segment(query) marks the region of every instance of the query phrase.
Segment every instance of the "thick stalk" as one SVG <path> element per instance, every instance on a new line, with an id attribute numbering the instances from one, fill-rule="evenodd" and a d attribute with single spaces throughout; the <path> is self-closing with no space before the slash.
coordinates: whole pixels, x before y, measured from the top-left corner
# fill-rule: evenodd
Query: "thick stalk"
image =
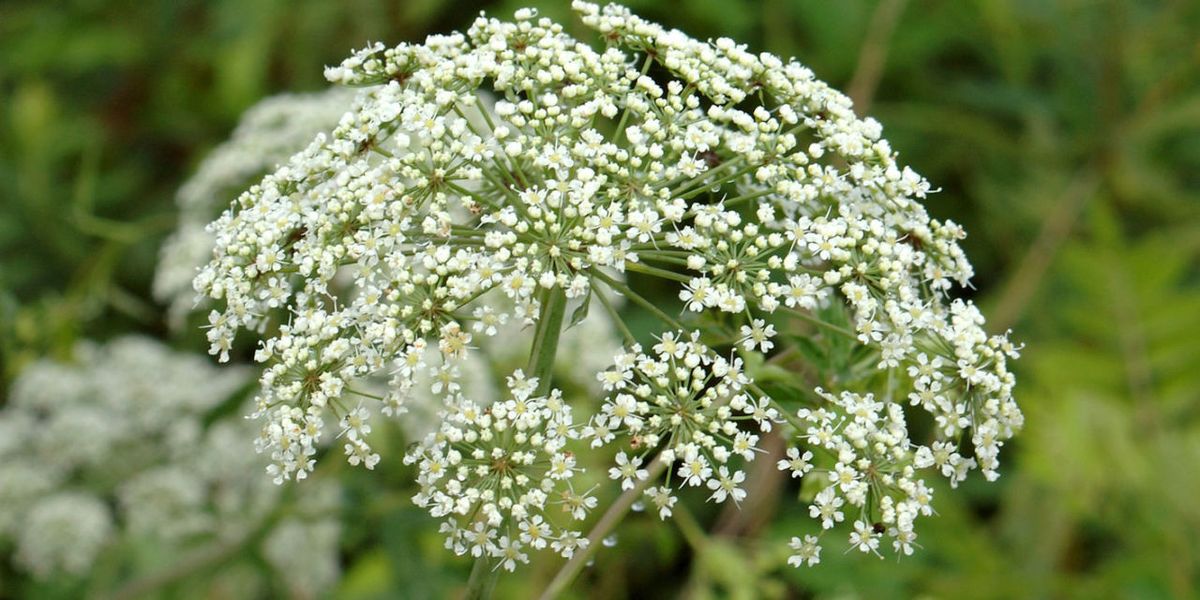
<path id="1" fill-rule="evenodd" d="M 463 596 L 464 600 L 476 600 L 490 598 L 493 592 L 499 573 L 498 569 L 492 568 L 491 562 L 486 555 L 476 559 L 468 580 L 466 592 Z"/>
<path id="2" fill-rule="evenodd" d="M 552 384 L 552 376 L 559 340 L 562 332 L 566 306 L 566 295 L 561 287 L 557 286 L 544 292 L 530 353 L 527 376 L 537 378 L 539 383 L 533 395 L 542 396 L 550 392 Z M 475 600 L 491 598 L 499 573 L 487 555 L 476 558 L 469 578 L 464 596 L 464 600 Z"/>
<path id="3" fill-rule="evenodd" d="M 535 391 L 535 397 L 547 394 L 551 387 L 552 374 L 566 309 L 566 295 L 561 287 L 557 286 L 544 292 L 538 321 L 536 327 L 528 365 L 528 375 L 539 379 L 538 386 Z"/>

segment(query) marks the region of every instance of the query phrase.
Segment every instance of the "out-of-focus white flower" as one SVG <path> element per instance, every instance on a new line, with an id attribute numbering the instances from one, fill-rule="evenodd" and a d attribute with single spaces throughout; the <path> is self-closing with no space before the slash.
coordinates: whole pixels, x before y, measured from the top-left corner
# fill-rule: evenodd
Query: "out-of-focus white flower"
<path id="1" fill-rule="evenodd" d="M 38 578 L 88 574 L 99 555 L 148 541 L 165 554 L 188 552 L 207 543 L 226 543 L 268 522 L 272 514 L 286 507 L 293 514 L 329 515 L 340 487 L 328 481 L 318 482 L 296 500 L 286 500 L 279 488 L 261 476 L 266 461 L 250 451 L 254 426 L 238 416 L 223 417 L 221 411 L 249 381 L 247 370 L 215 367 L 205 357 L 179 353 L 148 339 L 129 337 L 99 345 L 86 343 L 76 349 L 73 362 L 38 361 L 25 369 L 14 383 L 9 403 L 0 411 L 0 545 L 15 547 L 14 564 Z M 336 521 L 311 538 L 335 541 L 293 548 L 303 574 L 280 572 L 280 576 L 310 597 L 329 587 L 338 572 L 319 569 L 322 562 L 337 564 Z"/>
<path id="2" fill-rule="evenodd" d="M 22 531 L 17 541 L 16 562 L 38 577 L 45 579 L 57 573 L 83 575 L 111 539 L 113 531 L 112 517 L 104 503 L 97 497 L 81 493 L 64 493 L 41 499 L 28 513 L 22 526 Z"/>
<path id="3" fill-rule="evenodd" d="M 262 543 L 263 555 L 285 583 L 291 593 L 297 597 L 314 597 L 318 591 L 330 589 L 337 581 L 341 572 L 338 560 L 338 554 L 341 531 L 341 524 L 334 519 L 314 517 L 307 519 L 287 518 L 273 528 Z"/>

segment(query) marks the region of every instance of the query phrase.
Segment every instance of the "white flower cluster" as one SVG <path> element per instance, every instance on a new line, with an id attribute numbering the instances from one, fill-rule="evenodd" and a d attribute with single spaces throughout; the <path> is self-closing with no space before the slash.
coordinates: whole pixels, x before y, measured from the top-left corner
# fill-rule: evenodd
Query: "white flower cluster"
<path id="1" fill-rule="evenodd" d="M 884 397 L 846 392 L 836 396 L 817 390 L 824 401 L 814 409 L 804 408 L 798 412 L 799 441 L 811 448 L 826 451 L 836 462 L 828 472 L 831 485 L 819 493 L 809 511 L 827 530 L 845 517 L 841 509 L 844 503 L 858 512 L 850 538 L 852 548 L 877 553 L 880 535 L 887 533 L 896 552 L 911 555 L 914 537 L 913 522 L 918 515 L 930 515 L 931 491 L 916 472 L 930 469 L 946 477 L 953 488 L 977 467 L 989 481 L 998 478 L 998 451 L 1023 423 L 1023 417 L 1010 395 L 1016 381 L 1005 365 L 1008 358 L 1017 358 L 1018 351 L 1004 337 L 987 337 L 982 330 L 983 318 L 974 306 L 957 300 L 950 304 L 948 322 L 922 314 L 927 323 L 912 354 L 890 363 L 885 343 L 880 368 L 889 369 L 889 390 Z M 937 440 L 927 445 L 911 440 L 901 402 L 892 396 L 904 374 L 908 376 L 908 403 L 930 415 Z M 813 452 L 793 447 L 778 466 L 798 477 L 812 470 Z M 793 538 L 793 562 L 813 564 L 820 560 L 816 536 L 806 536 L 804 540 Z M 969 430 L 973 457 L 960 453 L 959 441 Z M 871 301 L 859 302 L 860 324 L 871 322 L 861 313 Z"/>
<path id="2" fill-rule="evenodd" d="M 679 333 L 664 333 L 648 355 L 637 345 L 615 357 L 613 367 L 597 376 L 610 395 L 584 433 L 596 448 L 613 440 L 619 434 L 628 434 L 632 456 L 622 451 L 616 456 L 617 466 L 609 470 L 611 478 L 621 480 L 622 489 L 630 489 L 649 475 L 641 466 L 650 454 L 657 450 L 659 459 L 673 469 L 682 485 L 712 489 L 710 499 L 723 503 L 727 498 L 739 503 L 746 493 L 740 486 L 746 474 L 729 462 L 736 457 L 752 462 L 759 436 L 739 428 L 738 421 L 752 420 L 760 430 L 769 431 L 779 415 L 766 397 L 754 397 L 745 389 L 752 383 L 743 371 L 741 358 L 726 360 L 701 343 L 697 332 L 688 338 Z M 672 469 L 668 468 L 664 485 L 645 490 L 662 518 L 667 518 L 676 499 L 669 484 Z"/>
<path id="3" fill-rule="evenodd" d="M 109 509 L 100 498 L 86 494 L 60 493 L 44 498 L 29 510 L 23 519 L 22 530 L 17 541 L 16 562 L 41 579 L 47 579 L 57 574 L 81 575 L 87 572 L 96 558 L 111 539 L 113 524 Z"/>
<path id="4" fill-rule="evenodd" d="M 166 552 L 182 552 L 204 543 L 242 535 L 263 524 L 284 500 L 278 488 L 260 476 L 265 462 L 249 451 L 253 428 L 238 417 L 219 418 L 248 382 L 248 371 L 215 368 L 202 356 L 179 354 L 149 339 L 125 337 L 101 345 L 81 344 L 72 363 L 44 361 L 29 365 L 15 382 L 9 402 L 0 412 L 0 543 L 12 541 L 15 565 L 39 579 L 87 574 L 104 553 L 118 554 L 125 542 L 150 541 Z M 336 530 L 338 523 L 327 514 L 336 507 L 337 486 L 326 483 L 315 488 L 288 510 L 323 514 L 317 520 Z M 292 548 L 296 557 L 313 556 L 318 560 L 336 559 L 337 539 L 323 545 Z M 324 589 L 335 580 L 330 576 L 308 588 L 311 593 Z M 308 525 L 299 515 L 284 518 L 278 524 Z"/>
<path id="5" fill-rule="evenodd" d="M 879 350 L 879 368 L 909 375 L 913 389 L 910 399 L 936 419 L 940 441 L 913 451 L 899 407 L 887 402 L 886 431 L 894 440 L 865 442 L 872 426 L 862 422 L 850 429 L 858 445 L 870 445 L 881 454 L 890 448 L 897 461 L 909 456 L 917 468 L 934 465 L 955 484 L 977 465 L 990 481 L 998 476 L 998 449 L 1024 422 L 1011 393 L 1015 381 L 1005 363 L 1018 352 L 1004 337 L 985 334 L 983 317 L 973 305 L 958 300 L 945 304 L 952 279 L 966 285 L 973 272 L 956 241 L 965 235 L 957 225 L 930 220 L 920 204 L 910 199 L 924 197 L 929 185 L 907 167 L 899 168 L 877 122 L 855 118 L 848 98 L 814 79 L 807 69 L 765 54 L 753 55 L 726 38 L 709 44 L 640 20 L 621 7 L 609 6 L 603 12 L 584 6 L 585 20 L 605 35 L 654 53 L 663 65 L 717 102 L 740 103 L 750 92 L 765 92 L 778 103 L 775 114 L 762 106 L 737 121 L 752 139 L 744 147 L 767 158 L 740 187 L 738 198 L 760 198 L 755 214 L 768 231 L 762 235 L 753 223 L 738 231 L 738 214 L 729 214 L 722 236 L 707 236 L 719 254 L 688 257 L 689 265 L 706 275 L 693 280 L 680 296 L 695 311 L 712 305 L 729 312 L 743 311 L 742 302 L 729 297 L 756 297 L 763 311 L 819 306 L 832 291 L 840 292 L 854 313 L 858 341 Z M 912 518 L 918 511 L 883 501 L 872 508 L 896 539 L 896 550 L 911 553 Z M 783 140 L 770 135 L 799 122 L 817 138 L 805 150 L 797 151 L 795 138 Z M 860 520 L 850 538 L 858 549 L 875 550 L 874 526 Z M 928 498 L 923 484 L 902 477 L 891 482 L 909 498 Z M 749 347 L 769 337 L 760 322 L 741 329 Z M 975 458 L 964 458 L 957 451 L 957 440 L 969 429 Z M 847 163 L 847 168 L 822 167 L 814 163 L 829 151 Z M 835 444 L 841 466 L 871 459 L 846 455 L 846 444 Z M 866 486 L 846 484 L 842 492 L 853 490 L 852 501 L 866 498 Z M 797 555 L 812 561 L 820 550 L 806 549 Z M 851 473 L 842 469 L 838 486 Z M 878 483 L 872 470 L 866 484 Z"/>
<path id="6" fill-rule="evenodd" d="M 855 116 L 849 100 L 795 61 L 752 52 L 728 39 L 701 41 L 645 21 L 619 6 L 574 2 L 575 11 L 606 43 L 603 51 L 569 37 L 561 25 L 522 9 L 511 23 L 480 16 L 466 33 L 429 37 L 424 44 L 371 45 L 325 73 L 332 82 L 365 87 L 338 125 L 247 191 L 210 228 L 216 241 L 213 259 L 194 279 L 195 290 L 222 303 L 210 316 L 210 351 L 226 359 L 237 331 L 246 329 L 264 337 L 255 359 L 266 364 L 257 414 L 267 420 L 258 446 L 272 456 L 277 481 L 307 476 L 329 412 L 340 417 L 348 460 L 371 468 L 380 458 L 365 441 L 367 410 L 346 400 L 363 377 L 390 372 L 389 388 L 378 400 L 384 413 L 399 414 L 409 396 L 445 396 L 452 422 L 468 409 L 484 415 L 480 402 L 460 398 L 462 364 L 503 327 L 558 322 L 562 305 L 625 296 L 678 332 L 664 335 L 651 354 L 631 346 L 601 378 L 612 393 L 587 431 L 598 443 L 626 431 L 638 448 L 619 455 L 614 478 L 634 487 L 650 450 L 658 449 L 685 485 L 706 486 L 716 501 L 742 498 L 741 471 L 727 462 L 734 456 L 753 457 L 754 433 L 735 422 L 750 419 L 761 429 L 794 409 L 752 387 L 737 361 L 724 359 L 699 343 L 693 329 L 762 355 L 789 344 L 778 332 L 813 322 L 817 336 L 845 335 L 864 351 L 888 387 L 878 400 L 862 391 L 851 412 L 843 396 L 825 396 L 807 406 L 793 425 L 828 429 L 830 437 L 788 457 L 799 466 L 813 450 L 825 451 L 869 486 L 886 475 L 892 482 L 868 493 L 849 483 L 827 502 L 862 507 L 855 545 L 872 550 L 878 524 L 911 546 L 911 482 L 901 466 L 935 466 L 955 483 L 974 467 L 996 478 L 999 448 L 1022 424 L 1006 362 L 1018 353 L 1004 337 L 987 336 L 977 308 L 949 297 L 953 283 L 966 286 L 973 272 L 959 246 L 961 227 L 931 219 L 920 203 L 930 185 L 898 160 L 876 121 Z M 696 326 L 686 326 L 624 283 L 626 270 L 672 286 Z M 909 438 L 895 395 L 904 394 L 935 423 L 936 439 L 926 450 Z M 796 540 L 798 562 L 814 562 L 820 555 L 814 539 Z M 664 516 L 676 500 L 666 484 L 649 493 Z M 862 466 L 885 455 L 896 464 L 885 472 Z M 830 324 L 826 315 L 845 312 L 854 330 Z M 615 310 L 607 311 L 626 338 L 634 337 Z"/>
<path id="7" fill-rule="evenodd" d="M 851 548 L 878 554 L 881 536 L 891 537 L 894 551 L 907 555 L 912 553 L 916 537 L 913 526 L 915 518 L 932 514 L 932 490 L 917 475 L 917 470 L 931 465 L 924 457 L 930 450 L 922 445 L 914 453 L 901 404 L 877 399 L 871 394 L 863 395 L 845 392 L 835 396 L 818 389 L 818 394 L 827 401 L 827 406 L 815 409 L 802 409 L 799 414 L 800 423 L 807 426 L 800 438 L 811 447 L 825 451 L 837 461 L 827 472 L 828 485 L 819 491 L 809 509 L 810 516 L 819 521 L 824 531 L 847 519 L 846 512 L 857 511 L 849 538 Z M 798 478 L 814 470 L 813 452 L 790 448 L 786 459 L 780 460 L 777 466 Z M 820 562 L 816 536 L 806 536 L 804 540 L 793 538 L 793 547 L 798 552 L 790 558 L 793 564 Z M 961 469 L 967 463 L 955 454 L 941 459 Z"/>
<path id="8" fill-rule="evenodd" d="M 445 519 L 442 531 L 447 534 L 446 546 L 457 554 L 494 557 L 506 570 L 514 570 L 517 563 L 529 562 L 526 551 L 549 548 L 567 558 L 589 541 L 577 531 L 555 526 L 548 510 L 555 504 L 574 520 L 583 520 L 598 501 L 587 492 L 575 491 L 572 480 L 582 471 L 566 444 L 579 436 L 570 409 L 556 389 L 544 397 L 533 396 L 539 382 L 518 370 L 507 379 L 509 397 L 485 409 L 465 397 L 451 400 L 440 428 L 407 454 L 404 462 L 418 464 L 421 490 L 413 499 L 417 505 L 428 509 L 432 516 Z"/>
<path id="9" fill-rule="evenodd" d="M 282 94 L 265 99 L 245 112 L 230 139 L 214 149 L 178 191 L 176 200 L 180 213 L 176 230 L 163 244 L 153 286 L 153 296 L 169 305 L 169 315 L 177 323 L 195 304 L 196 296 L 191 283 L 198 269 L 209 261 L 212 253 L 213 236 L 205 230 L 206 225 L 248 185 L 307 145 L 317 133 L 332 130 L 356 92 L 335 87 L 323 92 L 304 94 Z"/>

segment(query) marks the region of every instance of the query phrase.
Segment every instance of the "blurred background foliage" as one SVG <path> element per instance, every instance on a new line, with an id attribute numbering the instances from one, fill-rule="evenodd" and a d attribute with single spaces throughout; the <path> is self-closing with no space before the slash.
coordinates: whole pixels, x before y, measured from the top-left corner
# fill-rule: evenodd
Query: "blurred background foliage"
<path id="1" fill-rule="evenodd" d="M 1009 449 L 1001 481 L 991 486 L 974 481 L 955 493 L 938 488 L 937 518 L 926 521 L 920 553 L 896 563 L 829 551 L 815 570 L 783 567 L 782 541 L 813 526 L 788 488 L 737 524 L 702 503 L 674 529 L 637 515 L 626 521 L 615 550 L 603 551 L 574 593 L 580 597 L 667 597 L 680 591 L 695 597 L 1195 597 L 1200 584 L 1200 271 L 1200 3 L 1192 1 L 980 0 L 761 0 L 629 1 L 639 13 L 699 37 L 726 36 L 784 56 L 796 56 L 879 120 L 903 159 L 942 189 L 929 202 L 932 215 L 962 222 L 970 234 L 965 246 L 978 272 L 971 295 L 984 306 L 995 332 L 1010 328 L 1027 349 L 1016 366 L 1028 427 Z M 525 4 L 564 22 L 573 23 L 566 1 L 389 0 L 5 1 L 0 4 L 0 395 L 24 365 L 42 356 L 65 356 L 79 338 L 106 339 L 131 330 L 170 339 L 163 312 L 148 293 L 158 246 L 174 224 L 173 193 L 208 150 L 227 137 L 241 112 L 270 93 L 322 89 L 321 69 L 371 40 L 406 41 L 466 26 L 480 9 L 506 16 Z M 411 505 L 408 473 L 396 463 L 378 473 L 347 472 L 341 598 L 443 597 L 460 585 L 468 566 L 442 551 L 430 520 Z M 522 577 L 502 577 L 499 593 L 523 598 L 540 589 L 557 565 L 545 562 Z M 178 347 L 200 349 L 193 338 L 173 340 Z"/>

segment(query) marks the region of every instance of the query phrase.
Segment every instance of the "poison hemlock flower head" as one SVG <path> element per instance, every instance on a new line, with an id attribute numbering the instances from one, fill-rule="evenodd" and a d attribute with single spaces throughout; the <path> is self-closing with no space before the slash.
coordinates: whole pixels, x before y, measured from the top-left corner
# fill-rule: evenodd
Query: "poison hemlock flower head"
<path id="1" fill-rule="evenodd" d="M 510 22 L 482 16 L 464 33 L 432 36 L 421 44 L 371 45 L 325 72 L 331 83 L 362 88 L 339 123 L 247 190 L 208 228 L 216 241 L 211 261 L 194 278 L 195 290 L 216 302 L 207 327 L 211 352 L 225 360 L 242 329 L 262 337 L 255 359 L 265 365 L 255 414 L 263 423 L 258 449 L 270 455 L 275 481 L 306 478 L 322 436 L 339 436 L 350 462 L 371 468 L 380 458 L 366 443 L 359 382 L 386 373 L 390 385 L 376 400 L 381 413 L 401 416 L 410 398 L 442 398 L 444 423 L 410 460 L 422 464 L 420 503 L 446 520 L 452 550 L 491 557 L 510 569 L 543 543 L 562 545 L 571 534 L 550 527 L 534 490 L 565 484 L 545 471 L 507 478 L 501 473 L 526 459 L 564 463 L 560 444 L 579 432 L 594 448 L 620 440 L 615 465 L 603 471 L 624 491 L 644 493 L 659 516 L 671 516 L 679 488 L 700 488 L 713 502 L 738 501 L 747 493 L 742 465 L 754 458 L 757 435 L 783 423 L 793 445 L 778 466 L 797 478 L 818 477 L 825 482 L 810 509 L 823 530 L 846 526 L 850 546 L 869 553 L 912 552 L 915 518 L 930 513 L 926 473 L 942 474 L 955 486 L 974 469 L 997 478 L 1000 448 L 1023 425 L 1006 362 L 1019 354 L 1004 336 L 988 336 L 979 309 L 950 295 L 974 274 L 959 245 L 960 226 L 930 218 L 921 203 L 930 184 L 899 161 L 876 120 L 856 116 L 850 101 L 796 61 L 753 52 L 727 38 L 703 41 L 640 19 L 621 6 L 572 3 L 583 23 L 598 34 L 600 48 L 572 39 L 560 25 L 524 9 Z M 628 341 L 612 364 L 560 361 L 559 367 L 596 368 L 604 400 L 575 430 L 568 407 L 554 394 L 532 394 L 526 381 L 550 378 L 554 367 L 510 379 L 509 397 L 493 404 L 465 394 L 459 380 L 469 359 L 490 344 L 506 345 L 505 327 L 557 326 L 567 300 L 575 305 L 570 324 L 581 327 L 606 315 Z M 784 395 L 759 388 L 746 371 L 794 351 L 796 335 L 823 342 L 837 335 L 860 351 L 862 369 L 825 392 L 796 375 Z M 664 323 L 653 348 L 642 348 L 613 306 L 623 296 Z M 673 315 L 626 284 L 626 271 L 659 280 L 684 307 Z M 817 535 L 795 541 L 795 564 L 816 564 L 820 554 Z M 532 497 L 485 493 L 479 482 L 490 478 Z M 484 457 L 455 446 L 464 436 L 488 440 Z M 511 418 L 512 403 L 538 405 L 536 421 Z M 930 439 L 912 439 L 911 418 L 932 423 Z M 660 485 L 648 473 L 654 459 L 669 467 Z M 531 445 L 518 423 L 556 443 Z"/>

